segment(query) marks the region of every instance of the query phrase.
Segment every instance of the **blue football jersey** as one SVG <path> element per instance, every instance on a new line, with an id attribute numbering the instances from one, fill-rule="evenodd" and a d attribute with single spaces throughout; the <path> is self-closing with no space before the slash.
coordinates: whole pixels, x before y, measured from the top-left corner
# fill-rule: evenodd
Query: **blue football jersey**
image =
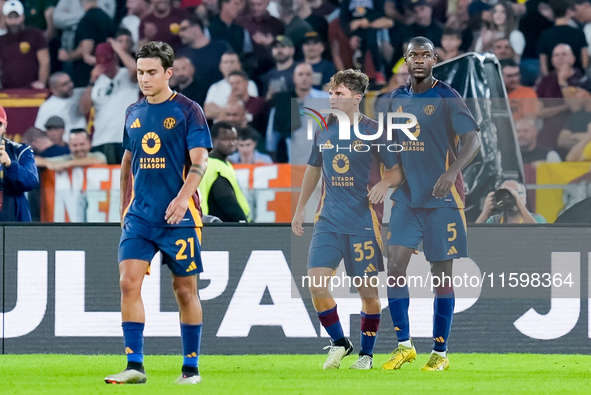
<path id="1" fill-rule="evenodd" d="M 339 125 L 337 121 L 328 122 L 328 130 L 324 127 L 315 133 L 314 142 L 308 164 L 315 167 L 322 167 L 322 193 L 315 219 L 315 231 L 324 231 L 344 234 L 374 237 L 381 241 L 381 225 L 383 213 L 383 204 L 371 205 L 367 196 L 372 187 L 381 180 L 384 167 L 390 169 L 395 163 L 395 158 L 386 148 L 385 140 L 365 141 L 356 138 L 351 124 L 351 132 L 352 140 L 344 141 L 339 141 Z M 375 135 L 378 128 L 377 122 L 365 116 L 361 116 L 358 124 L 360 133 L 366 135 Z"/>
<path id="2" fill-rule="evenodd" d="M 188 150 L 199 147 L 211 149 L 212 145 L 210 132 L 203 111 L 199 105 L 181 94 L 175 93 L 167 101 L 157 104 L 150 104 L 145 97 L 127 108 L 125 123 L 123 147 L 132 153 L 132 161 L 131 166 L 133 187 L 131 200 L 124 213 L 125 219 L 139 220 L 158 227 L 178 226 L 185 227 L 201 227 L 200 204 L 190 197 L 188 211 L 179 225 L 169 225 L 165 219 L 165 213 L 168 206 L 182 188 L 191 163 Z"/>
<path id="3" fill-rule="evenodd" d="M 390 95 L 389 112 L 401 112 L 410 113 L 416 116 L 418 124 L 409 130 L 417 140 L 413 140 L 400 129 L 393 130 L 393 140 L 405 148 L 396 154 L 396 162 L 401 164 L 406 181 L 396 189 L 392 195 L 393 200 L 402 201 L 414 208 L 424 208 L 447 207 L 464 208 L 464 182 L 460 171 L 449 195 L 439 200 L 432 195 L 433 189 L 439 178 L 457 158 L 459 137 L 467 132 L 480 129 L 459 93 L 443 82 L 436 80 L 431 88 L 425 92 L 418 94 L 413 93 L 410 84 L 399 88 Z M 394 119 L 402 124 L 410 119 Z"/>

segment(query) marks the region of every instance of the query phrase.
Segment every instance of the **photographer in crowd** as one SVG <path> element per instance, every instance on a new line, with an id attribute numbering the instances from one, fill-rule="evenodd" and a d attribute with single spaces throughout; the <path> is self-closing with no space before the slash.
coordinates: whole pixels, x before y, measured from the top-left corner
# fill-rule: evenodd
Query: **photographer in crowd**
<path id="1" fill-rule="evenodd" d="M 484 204 L 483 210 L 475 222 L 478 223 L 492 223 L 496 224 L 503 223 L 525 223 L 529 224 L 538 223 L 547 223 L 546 219 L 542 216 L 538 214 L 532 213 L 526 208 L 526 189 L 524 185 L 516 181 L 505 181 L 501 186 L 501 188 L 488 194 Z M 496 213 L 492 214 L 494 210 Z"/>

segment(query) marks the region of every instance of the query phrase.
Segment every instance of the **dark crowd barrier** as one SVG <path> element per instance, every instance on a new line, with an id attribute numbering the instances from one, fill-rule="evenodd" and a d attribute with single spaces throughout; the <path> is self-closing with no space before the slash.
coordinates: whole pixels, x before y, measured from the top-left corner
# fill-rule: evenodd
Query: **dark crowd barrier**
<path id="1" fill-rule="evenodd" d="M 590 353 L 591 326 L 588 301 L 590 289 L 588 282 L 591 228 L 558 226 L 474 226 L 469 229 L 469 256 L 455 265 L 471 276 L 483 278 L 483 288 L 469 295 L 459 290 L 449 347 L 451 352 L 487 352 Z M 0 294 L 2 309 L 2 353 L 73 353 L 82 354 L 123 353 L 119 302 L 117 251 L 120 229 L 114 225 L 0 226 L 3 290 Z M 204 313 L 203 354 L 321 353 L 328 340 L 321 330 L 306 289 L 300 286 L 305 271 L 305 259 L 312 229 L 308 227 L 303 238 L 292 237 L 288 226 L 206 226 L 203 235 L 203 255 L 204 267 L 199 286 Z M 145 352 L 149 354 L 172 354 L 180 352 L 178 313 L 172 293 L 169 270 L 159 265 L 157 255 L 142 290 L 146 311 Z M 426 352 L 431 348 L 432 300 L 424 296 L 411 300 L 411 332 L 419 351 Z M 340 295 L 337 300 L 344 329 L 358 346 L 360 298 Z M 525 283 L 518 277 L 525 273 L 530 281 L 535 273 L 561 273 L 571 273 L 568 292 L 564 292 L 563 283 L 526 292 L 517 292 Z M 376 352 L 389 352 L 396 344 L 385 295 L 385 289 L 381 289 L 383 312 Z M 409 273 L 428 272 L 428 264 L 421 253 L 412 257 Z M 509 287 L 511 273 L 516 273 L 518 287 Z M 505 277 L 504 288 L 500 281 L 502 272 Z"/>

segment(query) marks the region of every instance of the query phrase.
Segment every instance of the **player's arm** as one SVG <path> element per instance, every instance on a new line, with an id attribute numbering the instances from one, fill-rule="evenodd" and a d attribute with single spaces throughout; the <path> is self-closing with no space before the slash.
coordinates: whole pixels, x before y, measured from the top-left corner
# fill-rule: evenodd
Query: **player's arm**
<path id="1" fill-rule="evenodd" d="M 391 168 L 385 178 L 384 178 L 379 182 L 372 187 L 367 196 L 371 204 L 376 204 L 383 203 L 387 194 L 389 188 L 398 187 L 405 179 L 404 174 L 399 164 L 397 164 Z"/>
<path id="2" fill-rule="evenodd" d="M 123 214 L 125 207 L 124 208 L 125 201 L 124 197 L 126 193 L 128 186 L 129 178 L 131 170 L 132 153 L 126 149 L 122 159 L 121 167 L 120 180 L 120 192 L 121 196 L 120 201 L 120 217 L 123 218 Z"/>
<path id="3" fill-rule="evenodd" d="M 192 163 L 188 174 L 184 183 L 176 198 L 172 200 L 166 210 L 165 217 L 168 224 L 179 224 L 184 217 L 188 208 L 189 200 L 195 192 L 199 185 L 207 167 L 208 155 L 208 149 L 201 147 L 196 147 L 189 151 L 191 162 Z"/>
<path id="4" fill-rule="evenodd" d="M 292 230 L 297 236 L 302 236 L 304 232 L 303 228 L 304 216 L 304 209 L 319 181 L 321 176 L 322 168 L 308 165 L 304 174 L 302 185 L 295 212 L 292 222 Z"/>
<path id="5" fill-rule="evenodd" d="M 448 195 L 457 177 L 458 173 L 462 171 L 474 158 L 481 147 L 480 138 L 476 130 L 472 130 L 460 136 L 461 146 L 461 150 L 457 159 L 441 177 L 438 180 L 433 189 L 433 195 L 437 198 L 443 198 Z"/>

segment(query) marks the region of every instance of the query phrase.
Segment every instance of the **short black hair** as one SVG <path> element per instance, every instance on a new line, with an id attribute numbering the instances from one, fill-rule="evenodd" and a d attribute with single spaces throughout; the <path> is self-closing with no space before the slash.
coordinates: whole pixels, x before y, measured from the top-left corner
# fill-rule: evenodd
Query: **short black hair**
<path id="1" fill-rule="evenodd" d="M 499 61 L 502 69 L 506 67 L 519 67 L 519 65 L 512 59 L 504 59 Z"/>
<path id="2" fill-rule="evenodd" d="M 249 81 L 249 79 L 248 74 L 241 70 L 234 70 L 228 74 L 228 79 L 232 76 L 238 76 L 242 77 L 245 81 Z"/>
<path id="3" fill-rule="evenodd" d="M 238 132 L 238 139 L 241 140 L 246 140 L 250 139 L 254 141 L 257 144 L 260 139 L 260 134 L 253 128 L 247 126 L 247 127 L 240 128 Z"/>
<path id="4" fill-rule="evenodd" d="M 411 46 L 420 46 L 431 45 L 434 51 L 435 47 L 433 43 L 430 39 L 422 36 L 418 36 L 413 38 L 408 42 L 408 43 L 405 49 L 405 56 Z"/>
<path id="5" fill-rule="evenodd" d="M 119 28 L 116 33 L 115 37 L 118 37 L 124 35 L 130 37 L 132 37 L 132 34 L 128 29 L 124 28 Z"/>
<path id="6" fill-rule="evenodd" d="M 220 13 L 222 9 L 222 5 L 225 3 L 229 3 L 233 0 L 218 0 L 217 7 L 218 5 L 218 10 Z"/>
<path id="7" fill-rule="evenodd" d="M 580 5 L 586 3 L 591 3 L 591 0 L 574 0 L 573 3 L 575 5 Z"/>
<path id="8" fill-rule="evenodd" d="M 548 4 L 552 10 L 555 18 L 561 18 L 565 16 L 570 8 L 574 6 L 570 0 L 549 0 Z"/>
<path id="9" fill-rule="evenodd" d="M 171 46 L 163 42 L 157 41 L 159 42 L 153 41 L 142 46 L 135 56 L 136 61 L 142 58 L 159 58 L 164 69 L 165 70 L 173 67 L 174 59 L 174 52 Z"/>
<path id="10" fill-rule="evenodd" d="M 233 123 L 225 121 L 220 121 L 215 123 L 214 123 L 210 130 L 211 135 L 212 139 L 217 139 L 218 136 L 221 129 L 230 130 L 234 129 L 236 131 L 236 127 Z"/>
<path id="11" fill-rule="evenodd" d="M 86 129 L 82 128 L 77 128 L 70 130 L 70 136 L 80 134 L 84 134 L 89 140 L 90 138 L 90 137 Z"/>
<path id="12" fill-rule="evenodd" d="M 442 36 L 455 36 L 459 39 L 462 40 L 462 34 L 460 30 L 448 27 L 447 27 L 443 29 Z"/>
<path id="13" fill-rule="evenodd" d="M 204 26 L 203 22 L 199 16 L 195 14 L 191 14 L 182 20 L 185 21 L 185 20 L 192 26 L 199 26 L 202 32 L 204 32 Z"/>

